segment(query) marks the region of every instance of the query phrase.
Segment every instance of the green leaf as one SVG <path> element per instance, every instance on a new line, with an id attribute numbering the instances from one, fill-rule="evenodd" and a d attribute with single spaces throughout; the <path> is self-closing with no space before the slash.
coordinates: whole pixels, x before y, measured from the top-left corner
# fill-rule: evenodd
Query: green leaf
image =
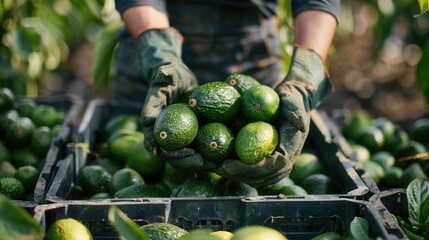
<path id="1" fill-rule="evenodd" d="M 423 203 L 421 210 L 422 219 L 423 223 L 423 229 L 429 229 L 429 199 L 425 199 L 427 200 Z"/>
<path id="2" fill-rule="evenodd" d="M 92 72 L 93 77 L 95 86 L 99 89 L 105 89 L 110 86 L 112 77 L 114 72 L 113 64 L 115 59 L 117 46 L 119 41 L 118 36 L 118 31 L 123 27 L 123 23 L 120 21 L 116 22 L 113 22 L 106 25 L 99 32 L 95 46 L 95 57 Z"/>
<path id="3" fill-rule="evenodd" d="M 128 240 L 149 240 L 149 239 L 145 232 L 139 228 L 139 226 L 126 216 L 119 208 L 115 206 L 111 206 L 109 210 L 108 217 L 109 220 L 115 228 L 119 234 L 119 235 Z"/>
<path id="4" fill-rule="evenodd" d="M 422 225 L 425 221 L 421 212 L 422 207 L 424 202 L 429 198 L 429 182 L 423 179 L 416 178 L 409 184 L 406 191 L 407 195 L 409 216 L 411 224 L 418 226 Z"/>
<path id="5" fill-rule="evenodd" d="M 416 76 L 417 86 L 424 96 L 426 100 L 426 102 L 429 106 L 429 68 L 426 66 L 429 66 L 429 41 L 428 39 L 423 49 L 422 57 L 416 67 Z"/>
<path id="6" fill-rule="evenodd" d="M 45 233 L 41 227 L 29 213 L 23 208 L 13 204 L 11 200 L 3 196 L 0 196 L 0 239 L 27 239 L 36 240 L 44 238 Z"/>
<path id="7" fill-rule="evenodd" d="M 209 233 L 212 232 L 210 229 L 198 229 L 185 234 L 181 236 L 178 240 L 197 240 L 201 239 L 208 240 L 220 240 L 222 239 L 218 237 L 211 234 Z"/>
<path id="8" fill-rule="evenodd" d="M 354 239 L 358 239 L 362 240 L 367 239 L 371 239 L 369 236 L 369 224 L 367 220 L 363 218 L 359 217 L 355 217 L 352 221 L 350 225 L 350 232 Z"/>
<path id="9" fill-rule="evenodd" d="M 418 1 L 420 8 L 420 13 L 414 16 L 417 17 L 423 14 L 427 11 L 429 10 L 429 0 L 418 0 Z"/>
<path id="10" fill-rule="evenodd" d="M 404 231 L 407 236 L 410 240 L 424 240 L 424 238 L 407 229 L 404 229 Z"/>

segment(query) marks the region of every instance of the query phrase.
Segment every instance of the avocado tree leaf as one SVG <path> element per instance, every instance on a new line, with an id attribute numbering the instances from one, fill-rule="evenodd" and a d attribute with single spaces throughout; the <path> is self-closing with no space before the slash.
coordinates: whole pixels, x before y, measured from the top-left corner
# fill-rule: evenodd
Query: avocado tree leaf
<path id="1" fill-rule="evenodd" d="M 429 0 L 418 0 L 418 3 L 420 7 L 420 13 L 415 15 L 415 17 L 417 17 L 423 14 L 427 11 L 429 10 Z"/>
<path id="2" fill-rule="evenodd" d="M 409 184 L 406 190 L 407 197 L 408 203 L 408 210 L 410 222 L 414 225 L 418 227 L 424 223 L 426 219 L 423 218 L 422 209 L 425 202 L 429 197 L 429 181 L 424 179 L 416 178 Z"/>
<path id="3" fill-rule="evenodd" d="M 429 199 L 425 199 L 427 200 L 423 203 L 421 210 L 422 219 L 423 223 L 423 229 L 429 229 Z"/>
<path id="4" fill-rule="evenodd" d="M 111 206 L 109 210 L 108 217 L 108 218 L 111 223 L 115 228 L 119 234 L 119 235 L 128 240 L 149 240 L 149 239 L 145 232 L 139 228 L 139 226 L 126 216 L 119 208 L 115 206 Z"/>
<path id="5" fill-rule="evenodd" d="M 424 96 L 426 100 L 426 102 L 429 106 L 429 68 L 426 66 L 429 66 L 429 40 L 427 40 L 425 46 L 423 47 L 423 51 L 422 56 L 419 62 L 416 67 L 416 76 L 417 86 Z"/>
<path id="6" fill-rule="evenodd" d="M 43 240 L 45 233 L 42 228 L 28 212 L 23 208 L 13 204 L 11 200 L 5 197 L 0 195 L 0 239 L 24 239 Z"/>
<path id="7" fill-rule="evenodd" d="M 350 232 L 353 238 L 356 239 L 363 239 L 361 240 L 367 239 L 371 239 L 369 236 L 369 225 L 368 221 L 364 218 L 360 217 L 355 217 L 350 224 Z"/>

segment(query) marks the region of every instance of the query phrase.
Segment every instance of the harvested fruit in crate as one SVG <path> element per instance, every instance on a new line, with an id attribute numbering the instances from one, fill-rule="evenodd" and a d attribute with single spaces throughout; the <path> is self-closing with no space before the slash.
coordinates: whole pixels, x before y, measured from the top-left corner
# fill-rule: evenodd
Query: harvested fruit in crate
<path id="1" fill-rule="evenodd" d="M 355 160 L 362 163 L 364 169 L 381 189 L 394 188 L 400 187 L 405 188 L 412 181 L 416 178 L 423 178 L 427 176 L 429 172 L 429 157 L 428 150 L 429 142 L 426 136 L 429 134 L 429 119 L 424 118 L 416 120 L 406 129 L 402 127 L 398 124 L 385 117 L 374 117 L 364 110 L 361 110 L 354 113 L 348 122 L 343 126 L 342 131 L 347 140 L 350 144 Z"/>
<path id="2" fill-rule="evenodd" d="M 54 138 L 58 135 L 62 125 L 65 121 L 66 113 L 58 110 L 49 105 L 39 104 L 33 99 L 29 98 L 23 98 L 15 96 L 13 92 L 6 88 L 0 88 L 0 134 L 1 138 L 0 143 L 0 193 L 16 200 L 24 200 L 33 201 L 33 195 L 40 172 L 44 165 L 48 151 Z"/>

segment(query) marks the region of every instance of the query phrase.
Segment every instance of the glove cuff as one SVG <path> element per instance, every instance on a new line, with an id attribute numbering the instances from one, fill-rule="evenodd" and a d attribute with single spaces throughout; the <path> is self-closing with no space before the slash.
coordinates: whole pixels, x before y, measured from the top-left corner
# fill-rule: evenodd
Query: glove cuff
<path id="1" fill-rule="evenodd" d="M 175 28 L 154 29 L 150 29 L 143 32 L 136 38 L 133 60 L 134 65 L 145 81 L 150 81 L 154 73 L 156 73 L 160 66 L 173 62 L 181 61 L 183 37 Z"/>
<path id="2" fill-rule="evenodd" d="M 333 88 L 329 77 L 329 73 L 322 59 L 319 54 L 314 51 L 314 50 L 297 45 L 295 45 L 293 53 L 292 58 L 290 69 L 288 75 L 290 75 L 294 81 L 300 80 L 302 82 L 300 84 L 304 83 L 306 85 L 304 87 L 309 94 L 310 100 L 310 108 L 313 109 L 317 107 L 323 100 L 326 97 L 333 91 Z"/>

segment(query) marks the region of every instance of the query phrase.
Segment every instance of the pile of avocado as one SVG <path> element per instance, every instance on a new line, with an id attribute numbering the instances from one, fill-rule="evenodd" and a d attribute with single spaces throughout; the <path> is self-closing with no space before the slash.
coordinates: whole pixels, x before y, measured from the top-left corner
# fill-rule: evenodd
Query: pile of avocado
<path id="1" fill-rule="evenodd" d="M 58 134 L 66 117 L 66 113 L 61 111 L 56 110 L 53 106 L 37 104 L 35 100 L 30 98 L 23 98 L 17 97 L 9 88 L 1 88 L 0 91 L 0 182 L 0 193 L 16 200 L 22 200 L 33 201 L 33 193 L 52 141 Z"/>

